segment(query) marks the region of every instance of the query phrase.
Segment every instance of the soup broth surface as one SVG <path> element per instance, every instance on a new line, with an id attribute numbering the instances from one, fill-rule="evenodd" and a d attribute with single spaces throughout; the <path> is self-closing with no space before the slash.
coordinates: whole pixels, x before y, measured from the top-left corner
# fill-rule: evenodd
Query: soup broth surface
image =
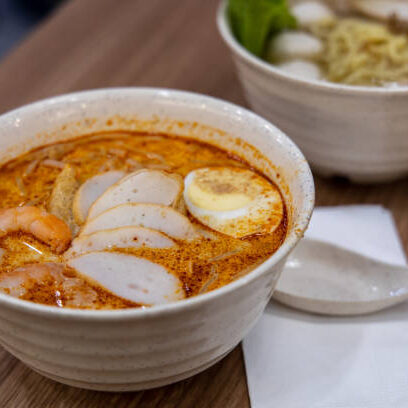
<path id="1" fill-rule="evenodd" d="M 71 168 L 77 183 L 75 189 L 92 177 L 108 171 L 119 170 L 129 174 L 140 169 L 156 169 L 168 174 L 175 174 L 183 178 L 192 170 L 208 167 L 220 167 L 252 169 L 245 161 L 213 146 L 192 140 L 162 135 L 141 134 L 124 132 L 98 134 L 40 148 L 3 165 L 0 171 L 0 205 L 2 209 L 30 206 L 48 210 L 56 180 L 66 166 Z M 278 227 L 272 233 L 259 233 L 237 238 L 220 233 L 202 224 L 188 212 L 183 210 L 201 238 L 188 241 L 175 239 L 177 246 L 169 248 L 151 248 L 147 246 L 136 248 L 109 248 L 104 251 L 138 256 L 164 267 L 170 274 L 180 280 L 183 297 L 191 297 L 226 285 L 254 268 L 277 250 L 284 240 L 286 233 L 286 209 Z M 131 301 L 107 289 L 96 281 L 88 278 L 65 264 L 64 253 L 58 253 L 33 234 L 19 230 L 6 233 L 0 238 L 2 252 L 0 274 L 0 291 L 33 302 L 61 307 L 104 309 L 114 309 L 150 306 L 146 304 Z M 27 275 L 25 268 L 33 264 L 39 265 L 44 263 L 58 265 L 51 275 L 37 271 Z M 73 225 L 74 237 L 81 231 L 80 226 Z"/>

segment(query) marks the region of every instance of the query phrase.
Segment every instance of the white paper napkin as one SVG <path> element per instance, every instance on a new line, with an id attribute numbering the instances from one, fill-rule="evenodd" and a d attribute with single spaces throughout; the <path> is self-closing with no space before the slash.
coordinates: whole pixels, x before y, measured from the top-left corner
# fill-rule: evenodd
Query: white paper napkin
<path id="1" fill-rule="evenodd" d="M 408 303 L 368 316 L 345 318 L 321 317 L 295 311 L 271 302 L 253 331 L 244 339 L 243 346 L 249 391 L 252 408 L 408 408 Z M 404 253 L 390 212 L 378 206 L 347 206 L 343 207 L 328 207 L 316 209 L 307 236 L 331 242 L 388 262 L 401 265 L 406 263 Z"/>

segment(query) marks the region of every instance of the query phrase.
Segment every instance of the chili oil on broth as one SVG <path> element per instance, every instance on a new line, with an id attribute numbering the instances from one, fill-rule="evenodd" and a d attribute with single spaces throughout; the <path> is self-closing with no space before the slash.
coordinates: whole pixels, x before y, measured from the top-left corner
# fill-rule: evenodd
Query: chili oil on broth
<path id="1" fill-rule="evenodd" d="M 191 171 L 205 167 L 236 167 L 254 170 L 244 161 L 214 146 L 193 140 L 164 135 L 155 135 L 124 132 L 110 132 L 86 136 L 75 140 L 43 147 L 32 151 L 2 166 L 0 173 L 0 208 L 10 208 L 30 205 L 47 208 L 56 179 L 64 166 L 69 165 L 74 169 L 79 185 L 94 176 L 107 171 L 118 170 L 128 173 L 144 168 L 156 169 L 178 174 L 184 178 Z M 191 215 L 187 216 L 203 237 L 192 241 L 176 240 L 177 247 L 167 248 L 109 248 L 110 252 L 135 255 L 161 265 L 180 280 L 185 297 L 191 297 L 223 286 L 253 269 L 275 252 L 283 242 L 287 228 L 287 215 L 284 204 L 284 215 L 280 224 L 271 234 L 255 234 L 242 238 L 233 238 L 210 229 L 196 221 Z M 106 309 L 116 309 L 144 306 L 115 295 L 88 279 L 84 279 L 73 269 L 66 267 L 63 272 L 65 278 L 92 299 L 91 306 L 72 301 L 72 292 L 65 292 L 63 283 L 50 279 L 40 282 L 31 279 L 26 285 L 20 298 L 38 303 L 63 307 Z M 63 255 L 56 255 L 48 246 L 29 233 L 15 232 L 0 238 L 0 247 L 4 249 L 0 274 L 0 278 L 25 265 L 47 262 L 63 262 Z"/>

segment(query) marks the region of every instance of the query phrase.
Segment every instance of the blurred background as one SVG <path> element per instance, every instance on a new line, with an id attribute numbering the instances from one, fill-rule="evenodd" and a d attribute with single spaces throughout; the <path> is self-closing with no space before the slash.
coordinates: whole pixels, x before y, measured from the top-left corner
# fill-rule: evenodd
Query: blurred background
<path id="1" fill-rule="evenodd" d="M 63 0 L 0 0 L 0 58 L 2 58 L 34 28 L 45 17 L 59 4 L 63 2 Z"/>

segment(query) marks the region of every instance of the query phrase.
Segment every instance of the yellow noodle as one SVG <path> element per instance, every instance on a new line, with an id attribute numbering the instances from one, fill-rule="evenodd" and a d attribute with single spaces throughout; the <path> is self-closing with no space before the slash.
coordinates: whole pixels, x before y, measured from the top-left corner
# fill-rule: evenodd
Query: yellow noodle
<path id="1" fill-rule="evenodd" d="M 390 31 L 387 26 L 377 23 L 354 18 L 339 19 L 329 27 L 316 25 L 311 28 L 311 32 L 320 37 L 325 45 L 325 49 L 319 61 L 326 72 L 326 77 L 329 81 L 355 85 L 382 85 L 386 83 L 408 83 L 408 37 L 403 34 L 395 34 Z"/>

